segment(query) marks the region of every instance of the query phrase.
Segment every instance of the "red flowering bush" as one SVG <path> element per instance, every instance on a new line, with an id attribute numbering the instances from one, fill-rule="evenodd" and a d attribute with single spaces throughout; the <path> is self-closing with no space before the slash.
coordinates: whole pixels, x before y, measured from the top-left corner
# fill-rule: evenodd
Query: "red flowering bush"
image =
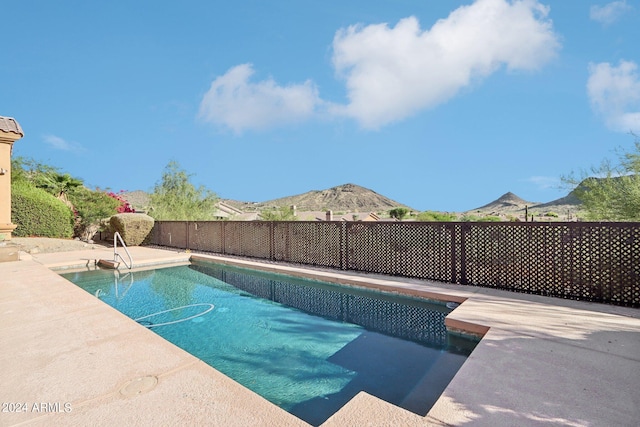
<path id="1" fill-rule="evenodd" d="M 122 197 L 124 190 L 120 190 L 118 193 L 110 192 L 107 193 L 108 196 L 120 202 L 120 204 L 116 209 L 118 213 L 135 213 L 135 209 Z"/>

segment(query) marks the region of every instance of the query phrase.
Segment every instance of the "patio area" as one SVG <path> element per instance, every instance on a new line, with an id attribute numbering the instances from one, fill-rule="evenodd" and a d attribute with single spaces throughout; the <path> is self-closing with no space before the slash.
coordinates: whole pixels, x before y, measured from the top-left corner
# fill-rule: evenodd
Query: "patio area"
<path id="1" fill-rule="evenodd" d="M 509 426 L 546 425 L 579 426 L 636 426 L 640 415 L 640 309 L 549 298 L 490 289 L 376 275 L 294 267 L 142 247 L 129 248 L 137 266 L 187 263 L 191 257 L 309 277 L 338 283 L 370 287 L 463 303 L 447 317 L 447 327 L 485 336 L 425 418 L 394 406 L 365 393 L 360 393 L 322 426 L 390 425 L 419 426 Z M 97 259 L 112 259 L 112 249 L 96 249 L 79 251 L 29 255 L 22 253 L 20 261 L 0 263 L 0 368 L 2 408 L 0 425 L 167 425 L 294 426 L 307 424 L 242 386 L 60 277 L 52 268 L 92 268 Z"/>

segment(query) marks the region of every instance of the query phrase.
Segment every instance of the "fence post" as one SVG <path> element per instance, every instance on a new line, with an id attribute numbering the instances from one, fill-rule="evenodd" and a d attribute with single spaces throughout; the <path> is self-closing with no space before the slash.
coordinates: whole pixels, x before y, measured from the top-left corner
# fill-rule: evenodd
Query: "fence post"
<path id="1" fill-rule="evenodd" d="M 349 251 L 348 244 L 347 222 L 343 221 L 341 222 L 340 241 L 340 260 L 341 270 L 348 270 L 348 255 Z"/>
<path id="2" fill-rule="evenodd" d="M 456 255 L 457 251 L 456 250 L 457 243 L 456 234 L 456 224 L 445 224 L 445 228 L 449 230 L 450 234 L 451 250 L 451 257 L 450 261 L 451 273 L 451 283 L 456 283 L 457 281 L 456 259 Z"/>
<path id="3" fill-rule="evenodd" d="M 466 272 L 466 237 L 471 227 L 470 223 L 465 222 L 461 224 L 460 233 L 460 284 L 467 285 L 468 283 Z"/>
<path id="4" fill-rule="evenodd" d="M 270 260 L 274 261 L 275 259 L 275 226 L 274 222 L 270 222 L 269 244 L 269 256 Z"/>
<path id="5" fill-rule="evenodd" d="M 185 235 L 186 237 L 185 246 L 186 246 L 185 250 L 190 250 L 190 238 L 189 221 L 185 221 L 186 231 Z"/>
<path id="6" fill-rule="evenodd" d="M 226 254 L 226 226 L 227 222 L 223 221 L 222 223 L 221 221 L 221 227 L 222 253 L 225 254 Z"/>
<path id="7" fill-rule="evenodd" d="M 290 236 L 291 231 L 290 222 L 287 221 L 285 224 L 286 224 L 285 242 L 285 250 L 284 250 L 286 262 L 291 262 L 291 234 Z"/>

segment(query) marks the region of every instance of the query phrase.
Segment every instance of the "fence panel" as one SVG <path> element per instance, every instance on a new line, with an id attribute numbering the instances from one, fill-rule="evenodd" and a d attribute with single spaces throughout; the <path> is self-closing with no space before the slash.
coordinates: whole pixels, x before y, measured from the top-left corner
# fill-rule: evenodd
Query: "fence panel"
<path id="1" fill-rule="evenodd" d="M 274 260 L 335 268 L 342 268 L 344 264 L 343 260 L 344 248 L 344 222 L 317 222 L 296 221 L 292 222 L 274 222 Z"/>
<path id="2" fill-rule="evenodd" d="M 271 231 L 272 227 L 271 222 L 255 221 L 251 222 L 241 221 L 222 221 L 224 229 L 224 254 L 252 257 L 264 259 L 271 259 L 271 247 L 272 235 Z"/>
<path id="3" fill-rule="evenodd" d="M 224 222 L 218 221 L 198 221 L 194 222 L 189 222 L 188 226 L 189 234 L 188 249 L 208 252 L 223 253 L 224 249 Z"/>
<path id="4" fill-rule="evenodd" d="M 566 232 L 566 226 L 548 227 L 541 223 L 468 223 L 462 225 L 462 241 L 465 266 L 461 283 L 532 293 L 561 293 L 565 286 L 562 270 L 561 236 Z"/>
<path id="5" fill-rule="evenodd" d="M 616 223 L 469 223 L 463 225 L 463 237 L 464 269 L 461 283 L 515 291 L 567 298 L 627 305 L 638 305 L 640 301 L 640 224 Z"/>
<path id="6" fill-rule="evenodd" d="M 157 221 L 151 235 L 152 244 L 310 265 L 474 285 L 528 293 L 640 307 L 640 223 L 585 223 L 581 222 L 547 223 L 445 223 L 423 222 L 243 222 L 237 221 L 203 222 Z"/>
<path id="7" fill-rule="evenodd" d="M 163 246 L 181 248 L 187 248 L 187 223 L 184 221 L 155 221 L 152 237 L 152 243 Z"/>
<path id="8" fill-rule="evenodd" d="M 455 237 L 452 225 L 447 223 L 399 222 L 354 222 L 346 224 L 347 239 L 347 268 L 353 270 L 444 281 L 450 281 L 454 280 L 455 271 L 452 265 Z"/>

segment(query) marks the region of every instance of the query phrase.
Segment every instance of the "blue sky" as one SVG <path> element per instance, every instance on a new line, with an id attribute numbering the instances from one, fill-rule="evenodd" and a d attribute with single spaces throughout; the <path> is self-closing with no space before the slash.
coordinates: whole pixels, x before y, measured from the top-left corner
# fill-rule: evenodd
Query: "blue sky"
<path id="1" fill-rule="evenodd" d="M 359 184 L 418 210 L 464 211 L 483 205 L 510 191 L 529 201 L 548 202 L 566 194 L 558 178 L 615 157 L 614 149 L 634 146 L 630 130 L 640 134 L 640 1 L 506 0 L 449 1 L 373 0 L 333 1 L 290 0 L 221 2 L 203 1 L 24 1 L 4 2 L 3 44 L 0 65 L 0 115 L 17 118 L 26 135 L 14 145 L 14 153 L 56 166 L 94 186 L 116 190 L 151 190 L 169 161 L 176 159 L 198 185 L 205 185 L 221 197 L 246 201 L 263 201 L 349 183 Z"/>

